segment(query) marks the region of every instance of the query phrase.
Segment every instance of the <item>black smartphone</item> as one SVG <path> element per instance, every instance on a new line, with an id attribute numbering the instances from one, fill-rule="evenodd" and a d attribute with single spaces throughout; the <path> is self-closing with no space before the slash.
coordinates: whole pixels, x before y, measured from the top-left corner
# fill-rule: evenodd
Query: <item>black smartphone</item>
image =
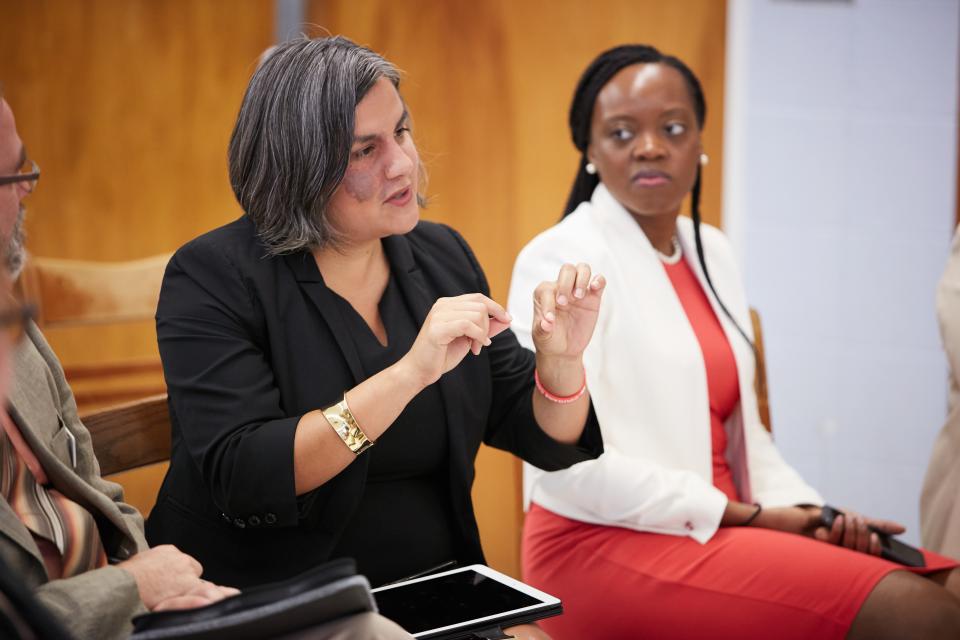
<path id="1" fill-rule="evenodd" d="M 912 567 L 925 567 L 925 561 L 923 555 L 917 548 L 902 542 L 891 535 L 877 529 L 871 525 L 867 525 L 870 531 L 877 533 L 881 546 L 881 557 L 888 560 Z M 831 528 L 836 517 L 842 512 L 828 505 L 823 505 L 821 513 L 821 524 L 827 528 Z"/>

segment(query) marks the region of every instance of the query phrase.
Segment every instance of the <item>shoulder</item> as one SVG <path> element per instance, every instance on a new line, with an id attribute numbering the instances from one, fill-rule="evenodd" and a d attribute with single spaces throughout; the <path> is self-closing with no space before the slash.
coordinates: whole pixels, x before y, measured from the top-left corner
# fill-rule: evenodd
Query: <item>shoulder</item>
<path id="1" fill-rule="evenodd" d="M 33 396 L 48 393 L 62 382 L 65 383 L 65 377 L 61 365 L 36 324 L 31 321 L 26 327 L 24 338 L 17 346 L 13 353 L 13 387 L 10 394 L 15 396 L 21 393 Z"/>
<path id="2" fill-rule="evenodd" d="M 42 362 L 42 366 L 51 370 L 52 372 L 62 374 L 60 363 L 39 327 L 35 322 L 29 321 L 25 327 L 24 340 L 18 345 L 17 354 L 38 365 Z"/>
<path id="3" fill-rule="evenodd" d="M 592 210 L 590 202 L 584 202 L 574 211 L 556 224 L 535 236 L 520 252 L 517 259 L 516 268 L 521 269 L 539 265 L 553 269 L 564 263 L 586 262 L 597 268 L 604 253 L 602 237 L 592 216 Z"/>
<path id="4" fill-rule="evenodd" d="M 488 288 L 484 273 L 473 251 L 463 236 L 453 228 L 445 224 L 426 221 L 420 221 L 414 230 L 402 237 L 409 242 L 414 260 L 424 270 L 447 275 L 454 278 L 465 277 L 468 281 L 468 286 L 477 286 L 483 291 Z"/>
<path id="5" fill-rule="evenodd" d="M 706 246 L 725 250 L 729 250 L 730 244 L 729 239 L 723 231 L 717 227 L 701 221 L 700 228 L 701 238 Z M 677 220 L 678 227 L 683 235 L 693 238 L 693 222 L 691 218 L 685 215 L 681 215 Z"/>
<path id="6" fill-rule="evenodd" d="M 461 234 L 446 224 L 426 221 L 421 220 L 414 229 L 405 236 L 414 248 L 424 252 L 437 252 L 441 255 L 449 254 L 452 259 L 463 258 L 465 253 L 473 254 L 466 241 Z"/>
<path id="7" fill-rule="evenodd" d="M 75 408 L 66 406 L 67 399 L 72 397 L 60 363 L 37 326 L 32 322 L 27 325 L 24 337 L 12 352 L 12 374 L 8 396 L 10 403 L 19 413 L 22 419 L 21 428 L 29 429 L 44 443 L 50 442 L 61 425 L 61 419 L 70 422 L 75 414 Z"/>
<path id="8" fill-rule="evenodd" d="M 205 233 L 188 242 L 175 252 L 167 267 L 164 278 L 165 287 L 173 281 L 185 279 L 199 285 L 210 294 L 218 297 L 222 295 L 221 288 L 225 286 L 239 290 L 247 290 L 249 296 L 253 296 L 252 290 L 269 289 L 286 280 L 277 274 L 283 270 L 289 256 L 271 256 L 260 238 L 252 221 L 245 215 L 234 221 Z"/>
<path id="9" fill-rule="evenodd" d="M 741 327 L 749 327 L 749 318 L 747 314 L 747 302 L 745 286 L 734 249 L 728 237 L 722 230 L 707 224 L 700 224 L 700 234 L 706 263 L 711 279 L 720 297 L 731 312 L 737 317 Z M 678 219 L 678 228 L 685 252 L 689 252 L 688 260 L 698 262 L 694 252 L 695 243 L 692 220 L 684 216 Z"/>
<path id="10" fill-rule="evenodd" d="M 258 300 L 265 295 L 273 295 L 281 282 L 286 282 L 287 278 L 278 276 L 284 258 L 269 256 L 251 220 L 244 216 L 232 222 L 203 234 L 185 244 L 176 251 L 168 264 L 165 272 L 158 305 L 158 319 L 173 314 L 194 314 L 198 300 L 215 300 L 223 310 L 246 317 L 259 304 Z"/>
<path id="11" fill-rule="evenodd" d="M 220 260 L 228 261 L 235 264 L 243 263 L 258 264 L 267 254 L 266 248 L 258 237 L 254 224 L 246 215 L 220 227 L 207 232 L 188 242 L 175 252 L 172 263 L 210 262 Z"/>
<path id="12" fill-rule="evenodd" d="M 700 234 L 705 254 L 711 266 L 715 265 L 736 270 L 736 257 L 728 236 L 721 229 L 706 223 L 700 223 Z M 687 247 L 693 248 L 695 244 L 692 218 L 685 216 L 680 216 L 677 223 L 679 232 Z"/>

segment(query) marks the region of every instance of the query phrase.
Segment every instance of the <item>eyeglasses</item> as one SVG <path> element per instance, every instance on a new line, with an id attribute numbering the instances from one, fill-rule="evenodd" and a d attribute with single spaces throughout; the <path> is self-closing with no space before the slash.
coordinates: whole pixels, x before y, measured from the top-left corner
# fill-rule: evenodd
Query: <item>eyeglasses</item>
<path id="1" fill-rule="evenodd" d="M 17 344 L 23 336 L 27 323 L 36 316 L 36 307 L 32 304 L 20 302 L 10 297 L 5 305 L 0 302 L 0 339 L 6 340 L 8 344 L 13 345 Z"/>
<path id="2" fill-rule="evenodd" d="M 23 182 L 28 193 L 33 192 L 40 177 L 40 169 L 36 162 L 26 158 L 15 175 L 0 176 L 0 185 Z"/>

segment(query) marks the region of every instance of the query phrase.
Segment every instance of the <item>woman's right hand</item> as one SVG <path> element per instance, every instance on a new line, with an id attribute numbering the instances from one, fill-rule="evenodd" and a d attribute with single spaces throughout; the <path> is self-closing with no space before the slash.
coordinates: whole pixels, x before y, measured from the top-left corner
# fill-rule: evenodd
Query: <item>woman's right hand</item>
<path id="1" fill-rule="evenodd" d="M 903 533 L 906 528 L 902 525 L 892 521 L 869 518 L 850 510 L 845 510 L 834 519 L 832 527 L 819 526 L 813 534 L 817 539 L 828 543 L 879 556 L 881 552 L 881 545 L 879 537 L 875 530 L 892 535 Z"/>
<path id="2" fill-rule="evenodd" d="M 445 373 L 457 366 L 469 351 L 478 356 L 482 347 L 490 345 L 492 338 L 510 326 L 511 317 L 503 307 L 488 297 L 478 293 L 438 299 L 429 312 L 412 347 L 402 360 L 424 388 L 435 382 Z"/>
<path id="3" fill-rule="evenodd" d="M 849 510 L 838 516 L 829 529 L 821 524 L 821 509 L 817 507 L 794 507 L 765 508 L 752 525 L 808 536 L 827 543 L 845 547 L 860 552 L 879 556 L 881 552 L 879 536 L 869 528 L 873 527 L 889 534 L 900 534 L 906 529 L 896 522 L 868 518 Z"/>

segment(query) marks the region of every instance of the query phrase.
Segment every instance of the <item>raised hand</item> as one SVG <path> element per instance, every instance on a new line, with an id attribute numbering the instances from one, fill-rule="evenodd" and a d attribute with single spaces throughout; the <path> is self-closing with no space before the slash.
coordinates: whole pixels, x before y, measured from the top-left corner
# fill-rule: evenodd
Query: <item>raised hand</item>
<path id="1" fill-rule="evenodd" d="M 596 324 L 601 298 L 606 282 L 602 275 L 593 276 L 589 265 L 582 263 L 576 265 L 564 264 L 561 268 L 556 281 L 541 283 L 534 292 L 534 315 L 532 336 L 538 355 L 569 358 L 579 358 L 589 342 Z"/>

